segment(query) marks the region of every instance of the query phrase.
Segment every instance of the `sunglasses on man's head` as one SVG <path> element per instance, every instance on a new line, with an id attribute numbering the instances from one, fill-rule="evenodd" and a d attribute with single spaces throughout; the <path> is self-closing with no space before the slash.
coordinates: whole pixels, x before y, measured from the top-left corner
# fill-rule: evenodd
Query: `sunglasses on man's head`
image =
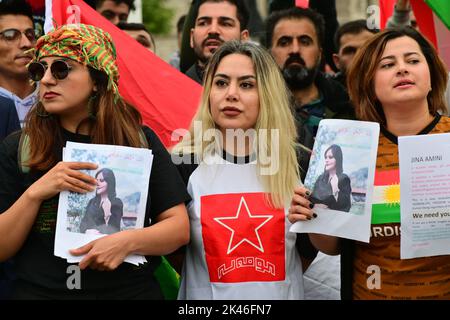
<path id="1" fill-rule="evenodd" d="M 1 32 L 0 33 L 1 37 L 6 40 L 9 41 L 16 41 L 21 38 L 22 33 L 26 36 L 29 41 L 34 43 L 36 41 L 36 37 L 35 30 L 31 28 L 24 30 L 23 32 L 17 29 L 8 29 Z"/>
<path id="2" fill-rule="evenodd" d="M 63 80 L 68 76 L 69 72 L 72 68 L 65 60 L 56 60 L 50 65 L 50 70 L 53 77 L 58 80 Z M 48 67 L 47 63 L 43 62 L 33 62 L 28 66 L 28 70 L 31 80 L 35 81 L 39 81 L 43 78 Z"/>

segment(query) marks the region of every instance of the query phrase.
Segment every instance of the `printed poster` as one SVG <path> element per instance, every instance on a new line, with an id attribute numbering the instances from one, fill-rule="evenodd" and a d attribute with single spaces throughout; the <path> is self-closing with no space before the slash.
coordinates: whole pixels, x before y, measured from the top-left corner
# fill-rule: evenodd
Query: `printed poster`
<path id="1" fill-rule="evenodd" d="M 400 185 L 401 241 L 400 255 L 402 259 L 450 254 L 450 133 L 440 134 L 409 136 L 399 137 Z"/>
<path id="2" fill-rule="evenodd" d="M 75 257 L 70 254 L 68 250 L 80 247 L 98 238 L 118 232 L 130 229 L 143 228 L 144 224 L 145 214 L 153 156 L 150 149 L 107 145 L 84 144 L 68 142 L 64 151 L 63 161 L 74 162 L 89 162 L 98 164 L 97 170 L 88 170 L 84 172 L 94 177 L 97 181 L 96 191 L 90 193 L 82 194 L 66 191 L 60 193 L 55 242 L 55 255 L 66 259 L 70 264 L 82 261 L 82 256 Z M 135 264 L 146 263 L 145 257 L 137 255 L 130 255 L 124 261 Z"/>
<path id="3" fill-rule="evenodd" d="M 290 231 L 304 233 L 317 233 L 331 235 L 365 242 L 369 242 L 370 234 L 371 212 L 374 177 L 379 136 L 379 123 L 345 120 L 324 119 L 320 122 L 314 145 L 306 178 L 304 184 L 312 193 L 309 199 L 314 203 L 313 212 L 317 214 L 317 218 L 306 222 L 299 221 L 292 225 Z"/>

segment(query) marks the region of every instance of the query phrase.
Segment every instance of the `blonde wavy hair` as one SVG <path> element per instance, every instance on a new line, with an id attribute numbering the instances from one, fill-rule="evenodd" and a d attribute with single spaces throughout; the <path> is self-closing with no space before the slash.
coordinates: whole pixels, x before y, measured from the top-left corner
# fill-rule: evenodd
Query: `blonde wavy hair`
<path id="1" fill-rule="evenodd" d="M 291 199 L 294 188 L 300 183 L 299 168 L 296 155 L 297 139 L 297 132 L 290 99 L 291 95 L 280 72 L 279 68 L 269 53 L 259 45 L 249 42 L 242 42 L 235 40 L 222 45 L 211 58 L 206 70 L 203 91 L 199 107 L 188 134 L 184 136 L 183 140 L 173 148 L 172 153 L 176 155 L 192 154 L 201 162 L 204 155 L 219 151 L 221 147 L 216 136 L 207 141 L 198 138 L 203 132 L 216 128 L 210 109 L 210 95 L 214 76 L 219 65 L 223 58 L 232 54 L 240 54 L 248 57 L 252 60 L 256 76 L 257 87 L 260 103 L 259 114 L 254 128 L 258 136 L 261 129 L 265 129 L 269 132 L 274 129 L 278 130 L 278 141 L 273 141 L 271 134 L 267 135 L 267 144 L 256 143 L 254 148 L 265 150 L 256 150 L 257 159 L 257 166 L 262 169 L 261 154 L 273 155 L 276 151 L 274 147 L 278 148 L 278 170 L 274 173 L 261 176 L 266 192 L 271 196 L 266 200 L 274 207 L 283 208 L 286 202 Z M 195 121 L 199 121 L 200 126 L 194 126 Z"/>

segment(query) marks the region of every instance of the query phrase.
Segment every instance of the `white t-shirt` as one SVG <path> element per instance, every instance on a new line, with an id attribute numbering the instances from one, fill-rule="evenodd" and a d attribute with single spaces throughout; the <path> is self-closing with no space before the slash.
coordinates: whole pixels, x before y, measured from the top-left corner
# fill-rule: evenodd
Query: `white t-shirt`
<path id="1" fill-rule="evenodd" d="M 191 240 L 187 248 L 181 279 L 181 284 L 178 299 L 236 299 L 240 300 L 251 299 L 303 299 L 303 284 L 301 262 L 295 247 L 296 234 L 289 232 L 290 223 L 287 218 L 288 206 L 284 209 L 274 209 L 266 205 L 264 194 L 256 163 L 236 164 L 228 162 L 218 155 L 206 157 L 191 174 L 188 183 L 188 191 L 192 199 L 188 206 L 191 229 Z"/>

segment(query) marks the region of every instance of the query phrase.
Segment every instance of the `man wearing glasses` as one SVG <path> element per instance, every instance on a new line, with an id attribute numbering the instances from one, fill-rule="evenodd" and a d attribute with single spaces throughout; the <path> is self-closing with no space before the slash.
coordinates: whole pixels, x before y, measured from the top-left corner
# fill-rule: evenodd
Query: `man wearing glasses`
<path id="1" fill-rule="evenodd" d="M 35 45 L 36 40 L 32 15 L 32 10 L 25 0 L 7 0 L 0 2 L 0 96 L 13 101 L 15 105 L 18 119 L 22 127 L 26 115 L 32 106 L 37 100 L 37 90 L 34 85 L 30 83 L 28 75 L 27 65 L 31 60 L 30 53 L 25 53 Z"/>

